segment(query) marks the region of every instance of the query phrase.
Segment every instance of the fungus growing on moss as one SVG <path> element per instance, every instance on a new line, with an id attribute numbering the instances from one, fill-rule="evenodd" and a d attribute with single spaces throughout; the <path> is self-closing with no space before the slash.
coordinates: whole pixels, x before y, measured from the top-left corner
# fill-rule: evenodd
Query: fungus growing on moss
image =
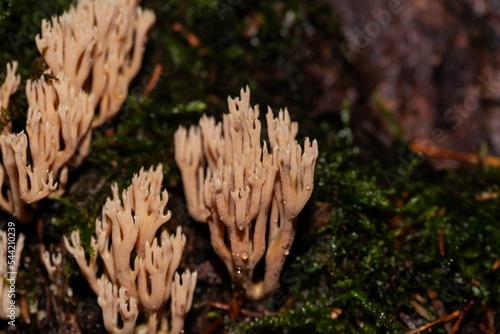
<path id="1" fill-rule="evenodd" d="M 209 222 L 212 247 L 224 262 L 234 282 L 249 298 L 260 299 L 270 294 L 278 285 L 279 275 L 294 239 L 298 215 L 310 197 L 314 184 L 314 168 L 318 152 L 317 142 L 306 138 L 303 150 L 295 139 L 298 129 L 297 123 L 291 121 L 288 110 L 280 110 L 277 119 L 269 108 L 266 116 L 270 151 L 266 142 L 261 143 L 261 126 L 258 106 L 250 107 L 250 90 L 241 90 L 240 98 L 228 98 L 229 114 L 223 115 L 223 122 L 217 124 L 213 118 L 202 117 L 199 127 L 191 127 L 188 131 L 181 126 L 175 135 L 175 157 L 181 172 L 189 211 L 196 220 Z M 265 273 L 262 281 L 254 281 L 254 270 L 265 254 Z M 207 165 L 205 173 L 203 164 L 206 159 Z"/>

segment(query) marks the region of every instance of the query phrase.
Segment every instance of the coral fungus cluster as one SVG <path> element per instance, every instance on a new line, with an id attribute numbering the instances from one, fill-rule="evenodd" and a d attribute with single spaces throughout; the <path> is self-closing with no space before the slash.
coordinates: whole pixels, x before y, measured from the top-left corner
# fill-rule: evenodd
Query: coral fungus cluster
<path id="1" fill-rule="evenodd" d="M 34 202 L 64 195 L 68 181 L 70 167 L 79 167 L 90 152 L 92 130 L 112 118 L 119 110 L 127 95 L 128 86 L 139 70 L 147 33 L 156 18 L 151 11 L 140 9 L 137 1 L 115 0 L 81 0 L 64 14 L 42 22 L 41 33 L 36 36 L 36 44 L 47 66 L 40 77 L 26 80 L 27 118 L 24 130 L 15 134 L 8 112 L 10 99 L 21 83 L 16 61 L 8 64 L 6 78 L 0 89 L 1 121 L 0 208 L 22 223 L 30 223 L 33 217 Z M 250 106 L 250 92 L 248 88 L 237 98 L 228 98 L 229 111 L 220 123 L 204 115 L 198 127 L 190 127 L 189 132 L 181 126 L 175 135 L 175 159 L 180 168 L 189 212 L 195 220 L 208 223 L 213 248 L 226 266 L 237 289 L 244 291 L 249 298 L 260 299 L 271 294 L 278 285 L 278 278 L 295 236 L 298 215 L 310 197 L 314 186 L 314 169 L 318 151 L 317 141 L 306 139 L 302 148 L 295 138 L 298 132 L 298 124 L 292 121 L 287 110 L 280 110 L 276 118 L 270 110 L 266 114 L 268 142 L 262 142 L 258 106 Z M 109 333 L 182 333 L 184 320 L 192 305 L 198 272 L 186 270 L 181 274 L 177 273 L 187 240 L 179 225 L 174 233 L 169 233 L 166 225 L 172 214 L 167 210 L 168 192 L 162 188 L 163 174 L 161 163 L 156 169 L 142 170 L 133 177 L 131 185 L 120 193 L 117 184 L 112 185 L 112 195 L 102 207 L 102 216 L 95 220 L 95 232 L 87 253 L 81 241 L 79 229 L 64 238 L 65 248 L 74 258 L 102 308 L 104 326 Z M 18 271 L 25 236 L 19 236 L 16 251 L 11 253 L 16 265 L 7 269 L 7 235 L 3 231 L 0 235 L 0 273 L 5 283 L 0 285 L 0 317 L 18 316 L 19 312 L 7 283 L 11 273 Z M 51 280 L 56 280 L 63 255 L 46 251 L 40 256 Z M 264 276 L 260 278 L 253 277 L 256 267 L 264 258 L 265 262 Z M 61 293 L 54 284 L 53 290 Z"/>

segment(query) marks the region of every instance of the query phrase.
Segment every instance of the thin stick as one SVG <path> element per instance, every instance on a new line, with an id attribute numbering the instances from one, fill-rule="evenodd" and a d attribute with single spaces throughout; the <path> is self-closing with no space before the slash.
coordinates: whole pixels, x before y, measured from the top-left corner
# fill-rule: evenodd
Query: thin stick
<path id="1" fill-rule="evenodd" d="M 460 312 L 460 314 L 451 331 L 450 334 L 453 334 L 457 332 L 459 328 L 460 324 L 464 318 L 465 317 L 465 313 L 474 305 L 474 300 L 470 300 L 467 305 L 463 307 L 463 308 Z"/>
<path id="2" fill-rule="evenodd" d="M 144 91 L 144 96 L 148 97 L 149 96 L 159 80 L 160 77 L 163 71 L 163 65 L 161 64 L 157 64 L 154 69 L 152 74 L 148 81 L 147 85 Z"/>
<path id="3" fill-rule="evenodd" d="M 440 318 L 428 324 L 422 326 L 416 329 L 410 331 L 405 334 L 415 334 L 419 332 L 427 329 L 434 326 L 435 325 L 440 323 L 447 322 L 459 316 L 461 312 L 461 310 L 456 310 L 456 311 L 450 314 Z"/>
<path id="4" fill-rule="evenodd" d="M 207 305 L 210 306 L 224 310 L 228 311 L 230 310 L 230 306 L 226 304 L 219 302 L 208 301 Z M 242 315 L 254 317 L 260 317 L 261 315 L 260 313 L 254 312 L 247 309 L 241 309 L 240 311 Z"/>
<path id="5" fill-rule="evenodd" d="M 489 166 L 496 167 L 500 167 L 500 157 L 490 156 L 482 157 L 476 154 L 468 153 L 464 153 L 446 149 L 440 148 L 436 146 L 432 145 L 426 145 L 421 142 L 415 141 L 409 144 L 409 149 L 415 152 L 421 153 L 427 156 L 437 158 L 454 160 L 464 162 L 471 164 L 478 164 L 482 163 Z"/>
<path id="6" fill-rule="evenodd" d="M 444 248 L 445 235 L 444 231 L 442 228 L 438 230 L 439 244 L 439 252 L 441 256 L 444 256 L 445 254 L 445 246 Z"/>

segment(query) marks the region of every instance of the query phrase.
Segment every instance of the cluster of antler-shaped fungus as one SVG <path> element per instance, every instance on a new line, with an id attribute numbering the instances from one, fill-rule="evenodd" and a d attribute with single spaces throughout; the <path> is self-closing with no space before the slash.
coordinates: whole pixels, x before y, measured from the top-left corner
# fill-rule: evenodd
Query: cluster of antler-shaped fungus
<path id="1" fill-rule="evenodd" d="M 17 167 L 14 154 L 12 149 L 6 141 L 6 137 L 12 130 L 12 125 L 10 117 L 9 107 L 10 97 L 16 92 L 22 78 L 16 73 L 18 62 L 7 63 L 7 71 L 6 78 L 0 88 L 0 104 L 1 108 L 0 119 L 1 132 L 0 137 L 0 146 L 2 153 L 2 164 L 0 164 L 0 208 L 5 211 L 19 218 L 24 216 L 24 203 L 20 196 L 20 192 L 17 180 L 18 180 Z"/>
<path id="2" fill-rule="evenodd" d="M 99 126 L 116 114 L 126 97 L 129 84 L 139 70 L 148 31 L 156 19 L 153 12 L 141 9 L 138 5 L 139 1 L 117 0 L 79 0 L 77 4 L 60 16 L 55 16 L 49 21 L 43 19 L 41 35 L 36 35 L 36 45 L 49 67 L 39 79 L 26 81 L 26 92 L 29 107 L 25 132 L 12 133 L 11 121 L 8 116 L 9 97 L 15 92 L 20 82 L 20 77 L 16 73 L 17 63 L 8 64 L 6 79 L 0 90 L 0 105 L 2 109 L 0 116 L 1 133 L 0 142 L 3 163 L 0 167 L 0 207 L 22 222 L 30 219 L 25 206 L 46 197 L 61 194 L 67 181 L 67 166 L 78 166 L 89 153 L 92 127 Z"/>
<path id="3" fill-rule="evenodd" d="M 98 297 L 98 302 L 102 309 L 105 327 L 111 333 L 130 333 L 134 328 L 139 311 L 144 311 L 146 315 L 148 334 L 156 333 L 159 319 L 161 319 L 161 333 L 180 333 L 183 327 L 185 314 L 189 311 L 196 283 L 197 273 L 186 271 L 180 276 L 176 271 L 179 265 L 186 240 L 181 227 L 177 228 L 176 233 L 171 235 L 165 229 L 156 237 L 157 232 L 171 217 L 170 211 L 165 211 L 168 200 L 168 194 L 166 190 L 161 191 L 163 175 L 161 164 L 155 170 L 151 169 L 146 172 L 142 169 L 132 180 L 132 185 L 123 192 L 120 200 L 117 184 L 112 185 L 113 198 L 108 199 L 102 210 L 102 219 L 96 219 L 96 239 L 92 238 L 91 245 L 93 252 L 87 261 L 80 239 L 79 232 L 75 230 L 71 235 L 71 243 L 65 238 L 66 248 L 75 258 L 83 274 Z M 164 309 L 168 299 L 171 299 L 171 322 L 168 330 Z M 103 274 L 97 279 L 99 257 L 103 265 Z M 121 316 L 122 327 L 118 327 L 118 316 Z"/>
<path id="4" fill-rule="evenodd" d="M 37 35 L 36 40 L 37 47 L 47 63 L 52 73 L 64 72 L 70 79 L 72 86 L 87 90 L 95 96 L 94 107 L 99 104 L 99 111 L 93 121 L 93 127 L 98 126 L 115 116 L 127 95 L 128 86 L 139 70 L 142 62 L 143 50 L 147 37 L 147 33 L 155 20 L 153 11 L 145 10 L 138 6 L 140 0 L 79 0 L 77 5 L 59 17 L 52 17 L 51 21 L 43 20 L 41 35 Z"/>
<path id="5" fill-rule="evenodd" d="M 181 172 L 189 212 L 197 221 L 207 221 L 210 228 L 212 246 L 224 262 L 237 286 L 245 291 L 248 297 L 258 299 L 268 295 L 277 287 L 281 270 L 295 235 L 297 216 L 310 197 L 314 184 L 313 180 L 315 163 L 318 153 L 317 143 L 306 138 L 303 150 L 295 139 L 298 129 L 297 123 L 291 121 L 288 110 L 280 110 L 277 119 L 269 108 L 266 116 L 269 140 L 269 151 L 266 143 L 261 144 L 261 126 L 258 106 L 251 107 L 249 89 L 241 91 L 241 98 L 228 98 L 229 114 L 224 114 L 222 124 L 205 116 L 200 120 L 199 127 L 191 127 L 188 131 L 181 126 L 175 135 L 175 158 Z M 262 281 L 254 282 L 253 271 L 265 253 L 265 273 Z M 207 162 L 206 173 L 203 168 L 205 158 Z"/>
<path id="6" fill-rule="evenodd" d="M 81 90 L 76 91 L 69 83 L 69 78 L 60 73 L 56 78 L 47 81 L 42 77 L 36 81 L 28 80 L 26 84 L 26 93 L 29 107 L 27 117 L 26 130 L 19 133 L 11 133 L 11 126 L 10 122 L 5 126 L 0 137 L 0 145 L 2 152 L 3 163 L 2 170 L 2 182 L 4 175 L 8 177 L 8 189 L 0 201 L 3 209 L 22 221 L 28 217 L 25 210 L 25 203 L 30 204 L 48 196 L 58 189 L 55 195 L 63 192 L 67 179 L 67 169 L 70 164 L 76 166 L 87 156 L 90 147 L 91 131 L 90 125 L 94 114 L 93 102 L 95 98 Z"/>

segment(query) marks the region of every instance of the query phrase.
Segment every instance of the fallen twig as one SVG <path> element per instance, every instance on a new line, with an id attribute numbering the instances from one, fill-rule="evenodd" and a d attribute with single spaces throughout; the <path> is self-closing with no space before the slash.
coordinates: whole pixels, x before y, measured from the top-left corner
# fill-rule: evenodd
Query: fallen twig
<path id="1" fill-rule="evenodd" d="M 210 306 L 224 310 L 228 311 L 230 310 L 230 306 L 226 304 L 219 302 L 214 302 L 210 301 L 206 304 L 209 306 Z M 245 309 L 240 309 L 240 313 L 245 316 L 257 317 L 261 317 L 262 315 L 259 313 L 255 312 Z"/>
<path id="2" fill-rule="evenodd" d="M 461 310 L 457 320 L 451 330 L 450 334 L 453 334 L 457 332 L 459 328 L 460 324 L 465 316 L 465 314 L 474 304 L 474 300 L 471 299 L 468 303 L 468 304 L 464 306 L 462 310 Z"/>
<path id="3" fill-rule="evenodd" d="M 405 334 L 415 334 L 421 331 L 425 330 L 434 326 L 437 324 L 441 323 L 445 323 L 452 320 L 460 315 L 461 310 L 456 310 L 456 311 L 446 316 L 440 318 L 428 324 L 422 326 L 416 329 L 410 331 Z"/>
<path id="4" fill-rule="evenodd" d="M 163 65 L 161 64 L 157 64 L 154 69 L 149 79 L 146 87 L 144 91 L 144 96 L 149 97 L 149 96 L 159 80 L 161 75 L 163 71 Z"/>
<path id="5" fill-rule="evenodd" d="M 444 244 L 445 240 L 445 234 L 443 229 L 442 228 L 438 230 L 439 244 L 439 252 L 441 256 L 444 256 L 445 254 L 445 248 Z"/>
<path id="6" fill-rule="evenodd" d="M 468 153 L 464 153 L 446 149 L 440 148 L 431 144 L 425 144 L 421 141 L 415 141 L 409 144 L 409 149 L 415 152 L 420 153 L 426 156 L 431 157 L 442 159 L 447 159 L 459 161 L 471 164 L 482 164 L 494 167 L 500 167 L 500 157 L 492 156 L 488 156 L 482 157 L 477 154 Z"/>
<path id="7" fill-rule="evenodd" d="M 440 323 L 446 323 L 454 319 L 454 318 L 458 318 L 451 330 L 450 334 L 456 333 L 459 327 L 461 322 L 465 316 L 465 314 L 474 304 L 474 300 L 470 300 L 461 310 L 457 310 L 450 314 L 442 317 L 432 322 L 422 326 L 416 329 L 413 329 L 405 334 L 415 334 L 422 331 L 430 328 Z"/>

